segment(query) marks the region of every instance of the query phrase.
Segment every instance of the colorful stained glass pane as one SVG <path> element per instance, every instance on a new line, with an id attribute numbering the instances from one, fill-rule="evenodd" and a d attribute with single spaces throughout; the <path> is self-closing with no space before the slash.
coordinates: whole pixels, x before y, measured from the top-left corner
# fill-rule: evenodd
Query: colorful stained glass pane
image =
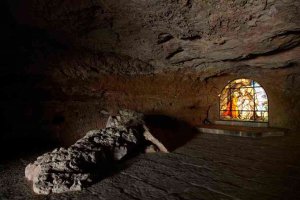
<path id="1" fill-rule="evenodd" d="M 251 121 L 268 122 L 268 100 L 265 91 L 261 86 L 261 85 L 254 81 L 249 79 L 238 79 L 229 83 L 223 90 L 220 96 L 220 118 L 224 120 L 232 120 Z"/>
<path id="2" fill-rule="evenodd" d="M 227 106 L 229 98 L 228 95 L 230 95 L 229 90 L 229 89 L 227 86 L 222 92 L 221 96 L 220 97 L 220 106 L 221 110 L 225 110 Z"/>
<path id="3" fill-rule="evenodd" d="M 268 111 L 268 105 L 267 96 L 263 88 L 261 87 L 257 87 L 256 89 L 255 87 L 255 92 L 257 100 L 257 105 L 256 110 L 263 111 Z"/>
<path id="4" fill-rule="evenodd" d="M 254 81 L 253 82 L 253 86 L 256 87 L 261 87 L 261 85 Z"/>
<path id="5" fill-rule="evenodd" d="M 230 87 L 233 88 L 249 87 L 253 86 L 251 84 L 251 80 L 247 79 L 238 79 L 236 80 L 235 80 L 231 82 L 230 83 Z"/>

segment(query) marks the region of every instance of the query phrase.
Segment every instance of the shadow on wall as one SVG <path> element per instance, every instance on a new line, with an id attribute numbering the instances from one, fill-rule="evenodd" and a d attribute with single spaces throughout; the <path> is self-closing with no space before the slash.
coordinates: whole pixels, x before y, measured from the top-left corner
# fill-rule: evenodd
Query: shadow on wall
<path id="1" fill-rule="evenodd" d="M 0 163 L 3 161 L 13 160 L 17 158 L 21 158 L 22 156 L 40 154 L 40 153 L 53 148 L 59 145 L 57 140 L 54 138 L 46 127 L 43 127 L 42 120 L 42 116 L 38 113 L 39 114 L 28 115 L 26 113 L 26 109 L 23 109 L 24 107 L 17 105 L 13 108 L 13 106 L 6 104 L 7 110 L 4 111 L 4 107 L 1 107 L 0 116 L 0 125 L 1 129 L 0 138 Z"/>
<path id="2" fill-rule="evenodd" d="M 12 135 L 13 136 L 7 136 L 7 134 L 2 137 L 0 137 L 0 163 L 17 159 L 24 157 L 24 156 L 33 155 L 37 156 L 44 152 L 59 146 L 59 144 L 55 140 L 44 137 L 46 138 L 36 136 L 36 134 L 31 136 L 25 137 L 20 136 L 19 138 L 16 133 L 8 133 Z"/>
<path id="3" fill-rule="evenodd" d="M 149 129 L 152 135 L 158 139 L 170 152 L 184 145 L 185 144 L 195 136 L 198 132 L 196 128 L 191 126 L 187 122 L 181 121 L 177 119 L 162 115 L 146 115 L 145 118 L 146 125 Z"/>

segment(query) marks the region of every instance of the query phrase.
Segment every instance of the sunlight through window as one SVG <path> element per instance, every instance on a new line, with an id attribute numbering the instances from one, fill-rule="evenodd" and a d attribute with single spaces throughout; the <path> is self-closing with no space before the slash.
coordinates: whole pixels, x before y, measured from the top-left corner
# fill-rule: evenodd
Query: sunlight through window
<path id="1" fill-rule="evenodd" d="M 237 79 L 230 82 L 222 91 L 220 98 L 220 118 L 223 120 L 251 121 L 260 122 L 268 122 L 268 99 L 265 91 L 260 84 L 252 80 L 248 79 Z"/>

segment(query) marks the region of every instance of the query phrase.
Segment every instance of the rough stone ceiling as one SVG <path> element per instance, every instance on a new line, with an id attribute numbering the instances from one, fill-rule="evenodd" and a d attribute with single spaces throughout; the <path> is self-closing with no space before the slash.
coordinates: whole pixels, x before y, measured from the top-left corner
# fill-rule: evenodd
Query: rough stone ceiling
<path id="1" fill-rule="evenodd" d="M 10 4 L 18 22 L 46 30 L 59 41 L 76 48 L 82 48 L 96 52 L 101 52 L 113 58 L 108 60 L 126 60 L 120 66 L 116 71 L 135 71 L 135 73 L 151 73 L 163 70 L 176 70 L 180 68 L 196 69 L 213 75 L 225 70 L 245 66 L 271 68 L 276 68 L 290 66 L 300 61 L 300 1 L 290 0 L 279 1 L 273 0 L 164 0 L 84 0 L 26 0 L 21 2 L 11 1 Z M 111 62 L 106 59 L 105 63 Z"/>

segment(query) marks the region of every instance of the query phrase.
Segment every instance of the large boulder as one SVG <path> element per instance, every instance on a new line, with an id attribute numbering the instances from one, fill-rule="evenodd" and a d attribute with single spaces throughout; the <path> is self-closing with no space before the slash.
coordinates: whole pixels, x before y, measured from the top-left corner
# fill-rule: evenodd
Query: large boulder
<path id="1" fill-rule="evenodd" d="M 101 170 L 106 170 L 108 166 L 113 164 L 134 152 L 143 148 L 148 152 L 158 151 L 169 152 L 149 131 L 144 122 L 142 114 L 127 110 L 121 110 L 117 116 L 110 116 L 108 120 L 106 128 L 98 130 L 92 130 L 86 133 L 86 135 L 68 148 L 58 148 L 39 157 L 35 162 L 28 164 L 25 170 L 25 175 L 28 180 L 33 182 L 33 191 L 38 194 L 42 194 L 46 195 L 52 193 L 59 193 L 71 191 L 79 191 L 84 187 L 94 182 L 98 178 L 97 174 L 101 174 Z M 151 143 L 150 147 L 146 147 L 149 142 Z"/>

